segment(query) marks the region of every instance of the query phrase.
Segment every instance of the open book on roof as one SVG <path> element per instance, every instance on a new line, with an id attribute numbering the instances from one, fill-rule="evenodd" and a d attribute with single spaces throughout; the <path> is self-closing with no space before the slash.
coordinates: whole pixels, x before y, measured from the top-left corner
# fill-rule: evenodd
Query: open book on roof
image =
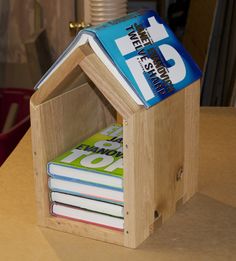
<path id="1" fill-rule="evenodd" d="M 43 77 L 36 86 L 36 89 L 40 87 L 63 62 L 80 46 L 88 42 L 95 53 L 108 69 L 116 78 L 121 84 L 121 85 L 138 105 L 143 105 L 147 108 L 159 102 L 180 90 L 186 87 L 201 77 L 201 72 L 198 67 L 167 25 L 154 11 L 149 10 L 147 11 L 141 11 L 132 13 L 124 17 L 82 30 L 54 64 Z"/>

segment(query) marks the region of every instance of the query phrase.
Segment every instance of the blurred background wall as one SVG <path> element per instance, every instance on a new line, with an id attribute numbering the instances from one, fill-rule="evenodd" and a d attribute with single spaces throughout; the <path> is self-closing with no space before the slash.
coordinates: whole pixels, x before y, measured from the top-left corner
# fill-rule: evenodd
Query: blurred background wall
<path id="1" fill-rule="evenodd" d="M 0 1 L 0 87 L 17 87 L 32 88 L 38 80 L 68 45 L 75 35 L 75 30 L 69 28 L 70 21 L 74 24 L 96 24 L 100 22 L 124 15 L 125 13 L 144 8 L 155 9 L 169 25 L 203 71 L 201 105 L 222 106 L 236 106 L 235 75 L 235 37 L 236 1 L 232 0 L 150 0 L 146 1 L 138 0 L 58 0 L 10 0 L 8 1 Z"/>
<path id="2" fill-rule="evenodd" d="M 50 50 L 50 54 L 53 60 L 55 60 L 73 38 L 68 29 L 68 22 L 74 19 L 74 0 L 69 0 L 65 1 L 61 0 L 54 0 L 50 1 L 44 0 L 40 0 L 36 1 L 32 0 L 25 0 L 21 1 L 17 0 L 12 0 L 8 1 L 0 1 L 0 83 L 0 87 L 20 87 L 31 88 L 34 83 L 31 79 L 27 61 L 27 56 L 25 46 L 25 44 L 33 35 L 38 33 L 41 28 L 46 28 L 48 43 Z"/>

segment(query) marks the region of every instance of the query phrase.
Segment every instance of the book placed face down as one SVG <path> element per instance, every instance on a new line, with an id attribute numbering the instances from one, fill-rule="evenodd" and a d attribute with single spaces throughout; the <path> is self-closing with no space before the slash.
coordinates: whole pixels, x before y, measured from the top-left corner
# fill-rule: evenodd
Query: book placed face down
<path id="1" fill-rule="evenodd" d="M 142 105 L 148 108 L 165 99 L 186 87 L 201 77 L 201 71 L 165 22 L 160 18 L 156 12 L 149 10 L 146 10 L 132 13 L 124 17 L 82 30 L 36 86 L 38 88 L 55 72 L 60 65 L 68 59 L 77 48 L 86 43 L 88 43 L 99 58 L 111 73 L 120 83 L 121 88 L 124 88 L 127 93 L 137 104 Z"/>
<path id="2" fill-rule="evenodd" d="M 52 214 L 94 224 L 116 229 L 123 229 L 123 185 L 123 127 L 119 124 L 112 124 L 112 125 L 87 139 L 54 160 L 49 162 L 47 167 L 49 178 L 48 182 L 50 191 L 51 207 Z"/>

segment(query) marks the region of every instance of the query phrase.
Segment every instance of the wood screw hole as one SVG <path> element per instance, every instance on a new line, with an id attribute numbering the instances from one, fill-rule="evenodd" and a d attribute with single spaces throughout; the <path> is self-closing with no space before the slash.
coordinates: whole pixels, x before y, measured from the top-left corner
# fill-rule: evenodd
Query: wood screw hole
<path id="1" fill-rule="evenodd" d="M 157 219 L 159 217 L 159 213 L 156 209 L 154 212 L 154 218 Z"/>
<path id="2" fill-rule="evenodd" d="M 183 175 L 183 168 L 181 167 L 178 171 L 176 175 L 176 181 L 180 181 L 182 179 Z"/>

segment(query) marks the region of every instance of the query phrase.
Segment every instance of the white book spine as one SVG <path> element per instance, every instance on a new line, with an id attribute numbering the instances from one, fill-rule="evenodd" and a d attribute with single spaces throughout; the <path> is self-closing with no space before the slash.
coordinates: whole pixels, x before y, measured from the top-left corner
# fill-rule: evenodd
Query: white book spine
<path id="1" fill-rule="evenodd" d="M 76 196 L 65 194 L 64 193 L 52 192 L 51 195 L 51 199 L 52 201 L 77 207 L 106 214 L 119 217 L 123 217 L 123 206 L 121 206 L 105 202 L 94 200 Z"/>

